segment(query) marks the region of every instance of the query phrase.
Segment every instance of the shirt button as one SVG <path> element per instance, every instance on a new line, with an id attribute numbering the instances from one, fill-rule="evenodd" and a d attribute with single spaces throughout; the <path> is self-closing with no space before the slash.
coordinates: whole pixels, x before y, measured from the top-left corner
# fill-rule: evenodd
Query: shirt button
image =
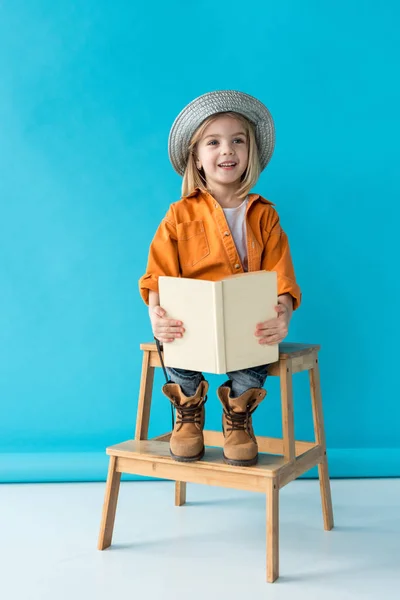
<path id="1" fill-rule="evenodd" d="M 230 234 L 230 232 L 229 231 L 225 231 L 224 234 L 225 236 L 229 236 Z"/>
<path id="2" fill-rule="evenodd" d="M 235 269 L 239 269 L 240 268 L 240 264 L 235 264 Z"/>

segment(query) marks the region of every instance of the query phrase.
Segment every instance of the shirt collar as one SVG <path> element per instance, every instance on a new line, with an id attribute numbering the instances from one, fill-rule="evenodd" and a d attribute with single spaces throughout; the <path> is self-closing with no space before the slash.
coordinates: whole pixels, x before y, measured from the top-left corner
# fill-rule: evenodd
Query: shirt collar
<path id="1" fill-rule="evenodd" d="M 272 202 L 266 199 L 260 195 L 255 193 L 250 193 L 249 196 L 249 202 L 253 202 L 259 199 L 260 200 L 265 203 L 274 206 L 276 205 Z M 189 195 L 182 197 L 185 198 L 190 198 L 195 197 L 199 195 L 206 194 L 208 194 L 208 192 L 200 187 L 196 187 Z"/>

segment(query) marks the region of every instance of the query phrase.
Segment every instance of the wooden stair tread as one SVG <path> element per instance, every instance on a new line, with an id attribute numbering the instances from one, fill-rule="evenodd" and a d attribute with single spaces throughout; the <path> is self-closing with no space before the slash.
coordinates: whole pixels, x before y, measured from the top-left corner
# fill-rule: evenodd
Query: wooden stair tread
<path id="1" fill-rule="evenodd" d="M 191 462 L 187 463 L 175 461 L 170 455 L 169 448 L 169 442 L 146 440 L 137 441 L 133 440 L 130 440 L 108 447 L 106 451 L 108 455 L 125 458 L 178 465 L 189 466 L 194 469 L 214 469 L 220 471 L 269 477 L 281 469 L 285 462 L 284 456 L 264 453 L 259 453 L 259 459 L 257 465 L 250 467 L 242 467 L 227 465 L 223 460 L 223 452 L 222 448 L 214 447 L 206 447 L 205 456 L 199 461 Z"/>

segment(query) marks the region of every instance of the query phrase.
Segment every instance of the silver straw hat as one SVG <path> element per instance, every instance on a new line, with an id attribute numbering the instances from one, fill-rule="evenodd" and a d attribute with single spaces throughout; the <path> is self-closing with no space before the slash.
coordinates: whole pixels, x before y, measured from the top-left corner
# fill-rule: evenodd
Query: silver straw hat
<path id="1" fill-rule="evenodd" d="M 275 144 L 275 130 L 272 117 L 266 106 L 253 96 L 235 90 L 222 90 L 207 93 L 196 98 L 181 111 L 175 120 L 171 128 L 168 141 L 168 152 L 170 160 L 174 168 L 180 175 L 184 174 L 188 158 L 188 147 L 193 134 L 203 121 L 213 114 L 230 111 L 236 112 L 244 116 L 255 125 L 255 134 L 259 155 L 261 170 L 265 168 L 272 156 Z"/>

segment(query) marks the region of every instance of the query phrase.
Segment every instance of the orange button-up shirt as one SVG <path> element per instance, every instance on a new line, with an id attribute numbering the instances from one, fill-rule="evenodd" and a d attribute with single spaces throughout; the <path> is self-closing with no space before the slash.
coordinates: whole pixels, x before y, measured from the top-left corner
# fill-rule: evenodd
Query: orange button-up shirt
<path id="1" fill-rule="evenodd" d="M 158 277 L 162 275 L 217 281 L 230 275 L 244 272 L 242 263 L 222 208 L 212 195 L 204 190 L 198 188 L 193 192 L 172 204 L 157 230 L 150 246 L 146 272 L 139 280 L 140 293 L 145 303 L 149 304 L 149 289 L 158 292 Z M 293 310 L 297 309 L 301 301 L 301 292 L 296 280 L 287 236 L 281 227 L 277 211 L 273 208 L 274 204 L 257 194 L 250 194 L 246 212 L 247 249 L 248 257 L 248 271 L 264 270 L 277 272 L 278 288 L 278 295 L 289 293 L 293 298 Z"/>

